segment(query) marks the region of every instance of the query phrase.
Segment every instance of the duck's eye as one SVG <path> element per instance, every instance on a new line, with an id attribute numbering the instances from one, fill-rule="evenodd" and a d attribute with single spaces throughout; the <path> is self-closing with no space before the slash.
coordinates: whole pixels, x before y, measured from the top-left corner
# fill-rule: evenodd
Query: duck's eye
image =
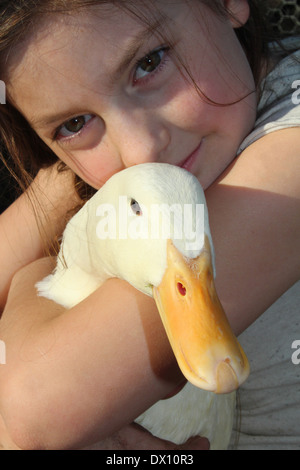
<path id="1" fill-rule="evenodd" d="M 131 209 L 135 215 L 140 216 L 142 215 L 142 211 L 140 206 L 136 200 L 135 199 L 131 199 L 131 201 L 130 205 Z"/>

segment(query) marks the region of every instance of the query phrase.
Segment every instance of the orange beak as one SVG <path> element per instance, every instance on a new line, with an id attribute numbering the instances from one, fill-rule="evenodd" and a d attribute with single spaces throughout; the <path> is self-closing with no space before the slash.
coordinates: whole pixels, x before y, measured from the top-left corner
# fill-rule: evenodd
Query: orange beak
<path id="1" fill-rule="evenodd" d="M 176 249 L 171 240 L 167 241 L 167 268 L 161 283 L 158 287 L 153 287 L 153 293 L 161 318 L 181 371 L 190 382 L 199 388 L 217 393 L 228 393 L 237 389 L 248 377 L 250 370 L 248 361 L 244 352 L 232 331 L 215 289 L 210 246 L 207 236 L 205 242 L 205 248 L 197 259 L 187 259 Z"/>

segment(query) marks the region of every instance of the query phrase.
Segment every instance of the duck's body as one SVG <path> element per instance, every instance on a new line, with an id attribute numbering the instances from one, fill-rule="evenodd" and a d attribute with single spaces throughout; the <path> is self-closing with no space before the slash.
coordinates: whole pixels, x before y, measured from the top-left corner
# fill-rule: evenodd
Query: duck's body
<path id="1" fill-rule="evenodd" d="M 69 308 L 75 305 L 92 293 L 108 278 L 118 277 L 127 281 L 146 294 L 154 297 L 171 344 L 181 369 L 190 382 L 175 396 L 157 403 L 136 420 L 140 424 L 158 437 L 180 444 L 192 436 L 199 435 L 209 438 L 212 449 L 226 449 L 230 439 L 235 403 L 235 390 L 248 374 L 247 359 L 231 331 L 213 287 L 214 264 L 212 243 L 204 194 L 198 180 L 185 170 L 170 165 L 154 163 L 131 167 L 113 176 L 69 223 L 65 231 L 56 271 L 38 284 L 38 293 Z M 222 395 L 212 392 L 227 393 Z"/>

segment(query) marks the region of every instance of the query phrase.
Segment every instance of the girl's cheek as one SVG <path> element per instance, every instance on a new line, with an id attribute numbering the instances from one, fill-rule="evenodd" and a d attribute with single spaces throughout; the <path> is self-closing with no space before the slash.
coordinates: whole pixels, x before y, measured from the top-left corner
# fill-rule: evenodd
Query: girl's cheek
<path id="1" fill-rule="evenodd" d="M 95 117 L 83 130 L 83 131 L 73 138 L 59 141 L 53 150 L 64 163 L 69 167 L 83 180 L 96 189 L 99 189 L 113 174 L 122 169 L 119 161 L 103 140 L 103 125 L 102 121 L 99 117 Z"/>
<path id="2" fill-rule="evenodd" d="M 110 154 L 105 154 L 97 148 L 87 151 L 81 151 L 75 152 L 71 155 L 65 155 L 60 157 L 78 176 L 95 189 L 99 189 L 113 174 L 123 169 L 122 163 L 118 160 L 108 155 Z"/>
<path id="3" fill-rule="evenodd" d="M 173 108 L 170 113 L 170 122 L 176 127 L 182 130 L 190 132 L 201 132 L 206 128 L 210 118 L 212 107 L 206 103 L 199 90 L 196 90 L 194 85 L 192 84 L 179 93 Z"/>

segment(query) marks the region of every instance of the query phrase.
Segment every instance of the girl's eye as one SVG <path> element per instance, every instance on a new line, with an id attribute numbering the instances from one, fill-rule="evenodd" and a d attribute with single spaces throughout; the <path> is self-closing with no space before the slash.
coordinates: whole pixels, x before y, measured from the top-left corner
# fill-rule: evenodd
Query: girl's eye
<path id="1" fill-rule="evenodd" d="M 91 115 L 86 115 L 78 116 L 74 118 L 71 119 L 64 124 L 56 131 L 55 138 L 59 139 L 60 138 L 71 137 L 79 133 L 90 120 L 95 116 Z"/>
<path id="2" fill-rule="evenodd" d="M 164 59 L 166 54 L 170 48 L 168 47 L 164 47 L 150 53 L 138 61 L 135 70 L 134 79 L 134 83 L 136 83 L 140 80 L 157 71 L 164 63 Z"/>

